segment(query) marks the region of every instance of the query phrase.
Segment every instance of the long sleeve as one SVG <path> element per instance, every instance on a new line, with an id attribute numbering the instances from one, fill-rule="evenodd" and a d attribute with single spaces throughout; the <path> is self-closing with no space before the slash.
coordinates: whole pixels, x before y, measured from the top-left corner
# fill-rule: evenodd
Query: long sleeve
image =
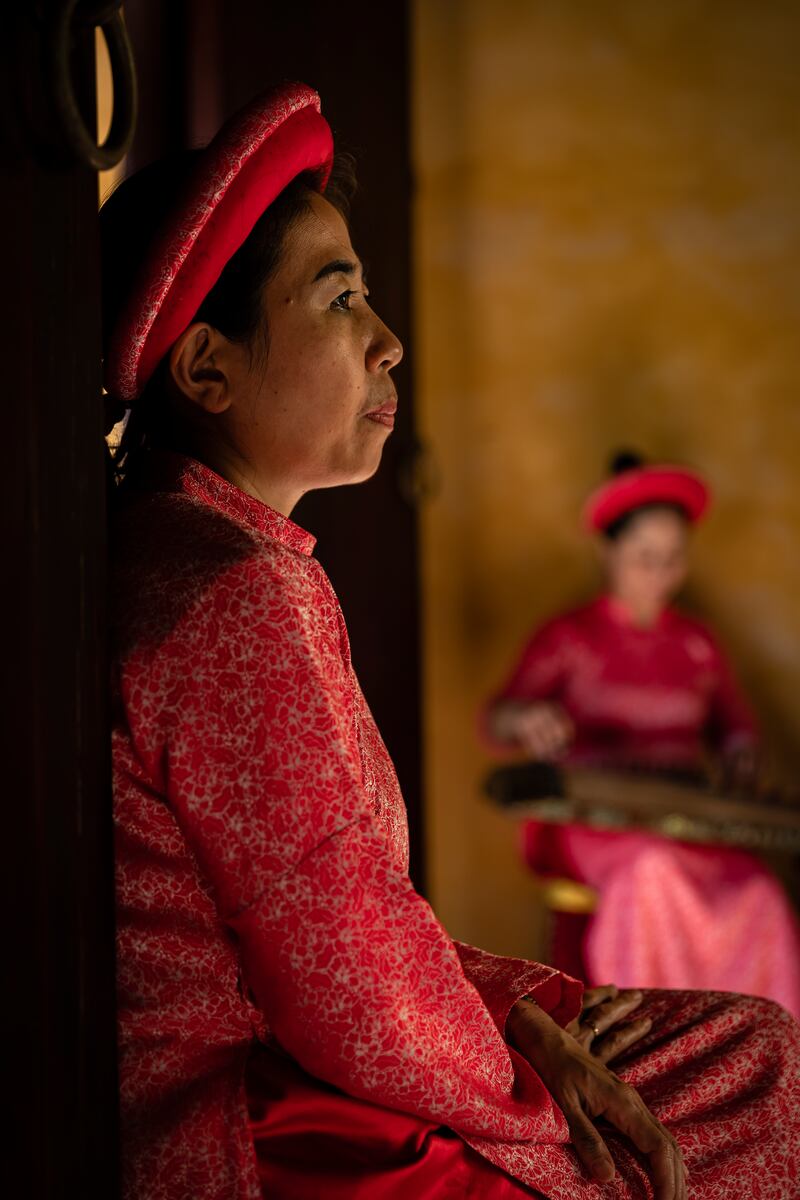
<path id="1" fill-rule="evenodd" d="M 510 676 L 494 699 L 541 700 L 552 699 L 557 696 L 568 666 L 567 657 L 569 645 L 568 629 L 563 618 L 555 618 L 538 629 L 526 644 Z"/>
<path id="2" fill-rule="evenodd" d="M 502 687 L 490 697 L 478 714 L 477 731 L 482 741 L 495 753 L 508 749 L 507 745 L 500 741 L 493 728 L 492 714 L 496 706 L 506 701 L 531 701 L 556 699 L 566 676 L 569 638 L 562 618 L 555 618 L 536 631 L 524 647 L 514 668 Z"/>
<path id="3" fill-rule="evenodd" d="M 747 701 L 726 655 L 719 645 L 712 639 L 715 658 L 715 680 L 710 699 L 707 733 L 713 747 L 724 754 L 740 748 L 753 746 L 759 741 L 757 725 L 752 709 Z"/>
<path id="4" fill-rule="evenodd" d="M 547 996 L 548 1003 L 544 1004 L 552 1018 L 559 1024 L 566 1025 L 575 1014 L 574 1001 L 575 994 L 573 988 L 562 988 L 560 1000 L 553 1004 L 553 995 L 543 988 L 530 988 L 531 963 L 518 958 L 497 955 L 467 944 L 456 942 L 455 946 L 465 975 L 478 991 L 500 1032 L 504 1033 L 509 1013 L 517 1000 L 529 993 L 534 994 L 541 1006 Z"/>
<path id="5" fill-rule="evenodd" d="M 306 1070 L 352 1094 L 444 1123 L 467 1135 L 553 1141 L 566 1140 L 566 1123 L 533 1070 L 506 1046 L 496 1019 L 501 1007 L 528 991 L 547 1009 L 568 1020 L 579 1007 L 580 985 L 549 968 L 515 961 L 504 971 L 505 993 L 491 1011 L 464 970 L 456 948 L 398 862 L 379 816 L 365 789 L 354 718 L 354 679 L 342 650 L 335 597 L 308 565 L 292 572 L 281 557 L 261 555 L 230 567 L 181 626 L 173 630 L 150 668 L 160 673 L 158 694 L 169 698 L 156 724 L 164 734 L 138 749 L 166 790 L 167 798 L 209 884 L 221 915 L 238 940 L 245 977 L 272 1033 Z"/>

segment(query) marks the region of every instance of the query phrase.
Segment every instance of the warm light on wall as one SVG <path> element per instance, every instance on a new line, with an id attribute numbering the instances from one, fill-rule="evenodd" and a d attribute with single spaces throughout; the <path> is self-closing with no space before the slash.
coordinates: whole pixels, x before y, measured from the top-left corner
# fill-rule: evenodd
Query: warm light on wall
<path id="1" fill-rule="evenodd" d="M 663 5 L 601 0 L 589 5 L 505 0 L 417 0 L 414 11 L 416 224 L 415 367 L 420 426 L 441 474 L 440 492 L 422 508 L 429 873 L 433 903 L 451 933 L 492 949 L 536 955 L 530 883 L 511 875 L 518 860 L 511 829 L 479 796 L 487 759 L 474 734 L 477 707 L 502 677 L 534 623 L 589 596 L 599 581 L 591 545 L 579 529 L 580 504 L 620 444 L 694 465 L 707 474 L 717 498 L 713 513 L 696 538 L 688 600 L 722 637 L 762 718 L 774 763 L 789 784 L 800 770 L 800 460 L 800 342 L 800 162 L 796 134 L 800 79 L 796 66 L 800 8 L 790 0 L 759 6 L 747 1 L 675 0 Z"/>
<path id="2" fill-rule="evenodd" d="M 105 40 L 99 26 L 95 28 L 97 130 L 98 144 L 102 144 L 109 134 L 113 112 L 113 86 L 110 61 Z M 124 175 L 127 161 L 124 159 L 111 170 L 98 172 L 98 200 L 100 204 Z M 118 444 L 125 426 L 125 417 L 108 434 L 106 440 L 110 448 L 114 449 Z"/>
<path id="3" fill-rule="evenodd" d="M 102 145 L 109 133 L 113 110 L 113 86 L 110 62 L 106 42 L 99 26 L 95 30 L 97 132 L 98 144 Z M 98 194 L 100 204 L 125 173 L 125 159 L 111 170 L 98 172 Z"/>

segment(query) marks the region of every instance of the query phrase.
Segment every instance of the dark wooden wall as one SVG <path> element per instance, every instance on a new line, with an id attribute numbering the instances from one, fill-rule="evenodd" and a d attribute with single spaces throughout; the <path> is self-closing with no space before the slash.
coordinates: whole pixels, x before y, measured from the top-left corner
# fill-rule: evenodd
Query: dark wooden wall
<path id="1" fill-rule="evenodd" d="M 96 173 L 66 159 L 49 100 L 44 36 L 49 6 L 30 4 L 8 14 L 1 51 L 2 169 L 0 236 L 3 270 L 1 331 L 4 369 L 2 516 L 3 663 L 0 678 L 3 832 L 3 1036 L 8 1123 L 4 1140 L 3 1187 L 5 1195 L 57 1198 L 116 1195 L 116 1106 L 111 809 L 104 618 L 105 574 L 105 510 L 100 371 L 100 311 Z M 94 95 L 94 45 L 90 29 L 76 35 L 73 76 L 90 112 Z"/>

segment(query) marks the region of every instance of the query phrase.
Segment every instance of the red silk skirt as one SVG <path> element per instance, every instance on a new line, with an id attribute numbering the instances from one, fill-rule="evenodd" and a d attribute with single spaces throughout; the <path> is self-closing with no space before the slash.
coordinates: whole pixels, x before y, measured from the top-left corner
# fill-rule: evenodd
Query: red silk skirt
<path id="1" fill-rule="evenodd" d="M 247 1069 L 246 1084 L 250 1122 L 263 1196 L 272 1200 L 405 1200 L 528 1200 L 540 1195 L 493 1166 L 448 1129 L 401 1112 L 356 1099 L 312 1077 L 281 1051 L 260 1046 L 252 1055 Z"/>

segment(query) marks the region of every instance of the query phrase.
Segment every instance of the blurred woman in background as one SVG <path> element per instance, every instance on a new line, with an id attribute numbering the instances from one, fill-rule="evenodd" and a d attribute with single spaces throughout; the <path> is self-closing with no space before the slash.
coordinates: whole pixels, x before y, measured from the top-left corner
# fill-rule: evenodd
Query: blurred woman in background
<path id="1" fill-rule="evenodd" d="M 524 750 L 530 757 L 592 767 L 647 769 L 702 776 L 710 769 L 741 786 L 754 781 L 758 743 L 755 720 L 713 633 L 671 605 L 686 577 L 689 530 L 706 512 L 709 491 L 699 475 L 674 466 L 646 466 L 638 456 L 625 453 L 614 458 L 611 478 L 590 497 L 584 514 L 589 528 L 598 535 L 607 586 L 590 604 L 553 618 L 537 630 L 525 647 L 510 678 L 488 707 L 487 725 L 492 740 Z M 598 890 L 598 903 L 583 940 L 582 954 L 587 981 L 612 978 L 620 984 L 736 990 L 773 997 L 800 1016 L 800 938 L 797 920 L 777 880 L 754 855 L 735 849 L 678 843 L 645 832 L 609 832 L 577 824 L 549 825 L 531 821 L 524 826 L 524 855 L 536 874 L 571 878 Z"/>

